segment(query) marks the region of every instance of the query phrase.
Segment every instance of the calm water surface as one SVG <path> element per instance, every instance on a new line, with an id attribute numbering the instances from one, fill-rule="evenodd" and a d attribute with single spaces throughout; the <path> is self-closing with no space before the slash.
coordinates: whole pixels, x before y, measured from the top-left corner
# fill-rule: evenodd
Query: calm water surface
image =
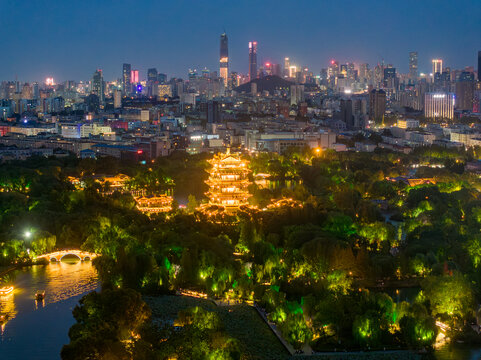
<path id="1" fill-rule="evenodd" d="M 72 311 L 80 298 L 87 293 L 98 288 L 98 282 L 96 272 L 90 261 L 82 262 L 76 260 L 59 262 L 46 265 L 36 265 L 20 269 L 13 272 L 15 289 L 13 294 L 0 298 L 0 313 L 9 315 L 9 320 L 0 328 L 0 359 L 18 360 L 33 359 L 45 360 L 60 359 L 60 351 L 63 345 L 69 342 L 68 335 L 68 330 L 74 322 Z M 45 300 L 39 303 L 35 301 L 34 297 L 36 290 L 46 290 Z"/>

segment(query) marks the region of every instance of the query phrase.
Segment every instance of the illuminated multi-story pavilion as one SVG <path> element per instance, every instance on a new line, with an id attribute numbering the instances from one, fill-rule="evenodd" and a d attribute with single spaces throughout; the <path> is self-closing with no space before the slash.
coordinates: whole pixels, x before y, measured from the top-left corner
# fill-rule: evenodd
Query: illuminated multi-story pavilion
<path id="1" fill-rule="evenodd" d="M 247 188 L 250 183 L 248 179 L 249 170 L 246 161 L 241 159 L 238 154 L 232 154 L 229 150 L 225 153 L 220 153 L 216 155 L 209 161 L 212 166 L 209 172 L 209 178 L 206 182 L 210 187 L 207 193 L 209 200 L 209 205 L 221 206 L 227 211 L 235 211 L 241 206 L 248 205 L 248 198 L 251 196 L 248 191 Z"/>

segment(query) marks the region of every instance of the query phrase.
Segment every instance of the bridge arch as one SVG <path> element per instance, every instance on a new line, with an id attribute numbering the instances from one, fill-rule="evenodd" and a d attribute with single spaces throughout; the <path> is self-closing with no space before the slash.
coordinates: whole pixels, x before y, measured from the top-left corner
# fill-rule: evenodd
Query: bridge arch
<path id="1" fill-rule="evenodd" d="M 73 256 L 77 257 L 80 261 L 83 261 L 83 259 L 79 254 L 72 252 L 68 253 L 66 253 L 60 256 L 59 261 L 63 261 L 61 260 L 66 256 Z"/>

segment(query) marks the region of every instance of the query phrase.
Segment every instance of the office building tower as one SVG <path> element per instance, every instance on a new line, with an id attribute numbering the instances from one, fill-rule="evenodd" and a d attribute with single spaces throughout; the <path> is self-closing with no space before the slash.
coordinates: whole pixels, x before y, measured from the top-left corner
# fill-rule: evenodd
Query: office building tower
<path id="1" fill-rule="evenodd" d="M 122 94 L 121 90 L 117 89 L 115 89 L 113 93 L 114 107 L 115 109 L 120 108 L 121 108 L 122 104 Z"/>
<path id="2" fill-rule="evenodd" d="M 473 104 L 475 85 L 474 76 L 475 75 L 471 72 L 464 71 L 460 73 L 455 85 L 456 96 L 455 105 L 456 109 L 461 110 L 473 111 Z"/>
<path id="3" fill-rule="evenodd" d="M 477 69 L 478 81 L 481 81 L 481 51 L 478 51 L 478 58 Z"/>
<path id="4" fill-rule="evenodd" d="M 162 73 L 159 73 L 158 76 L 158 80 L 160 84 L 164 84 L 167 83 L 167 75 Z"/>
<path id="5" fill-rule="evenodd" d="M 416 52 L 410 52 L 409 55 L 409 78 L 411 82 L 411 83 L 415 83 L 417 79 L 418 73 L 418 53 Z"/>
<path id="6" fill-rule="evenodd" d="M 370 93 L 369 115 L 370 119 L 378 123 L 382 122 L 385 113 L 386 105 L 386 92 L 382 90 L 378 90 L 374 89 Z"/>
<path id="7" fill-rule="evenodd" d="M 239 83 L 240 77 L 237 72 L 232 72 L 230 75 L 230 77 L 231 87 L 234 88 L 238 87 L 241 84 Z"/>
<path id="8" fill-rule="evenodd" d="M 103 70 L 99 69 L 98 70 L 94 72 L 91 83 L 91 93 L 97 95 L 99 99 L 100 104 L 103 104 L 105 99 L 104 96 L 104 85 L 102 71 Z"/>
<path id="9" fill-rule="evenodd" d="M 285 57 L 284 62 L 284 69 L 283 73 L 284 77 L 289 77 L 290 60 L 289 57 Z"/>
<path id="10" fill-rule="evenodd" d="M 227 36 L 224 32 L 220 37 L 220 70 L 219 75 L 220 73 L 220 78 L 222 78 L 224 83 L 224 87 L 227 88 L 228 87 L 229 67 L 228 46 L 228 38 Z"/>
<path id="11" fill-rule="evenodd" d="M 364 64 L 360 64 L 359 71 L 359 80 L 362 82 L 366 82 L 368 81 L 369 65 L 370 64 L 365 63 Z"/>
<path id="12" fill-rule="evenodd" d="M 354 128 L 354 124 L 353 107 L 352 100 L 348 99 L 349 100 L 340 99 L 341 120 L 346 124 L 346 128 L 350 130 Z"/>
<path id="13" fill-rule="evenodd" d="M 347 66 L 347 73 L 349 80 L 354 81 L 356 80 L 358 76 L 358 73 L 355 69 L 355 64 L 353 63 L 348 63 Z"/>
<path id="14" fill-rule="evenodd" d="M 147 81 L 157 81 L 158 77 L 158 72 L 156 68 L 149 68 L 147 72 Z"/>
<path id="15" fill-rule="evenodd" d="M 443 119 L 445 118 L 449 119 L 453 119 L 454 113 L 455 95 L 452 93 L 431 93 L 425 93 L 425 100 L 424 113 L 426 118 L 439 118 Z"/>
<path id="16" fill-rule="evenodd" d="M 251 81 L 257 78 L 257 43 L 258 42 L 254 41 L 253 42 L 249 42 L 249 80 Z"/>
<path id="17" fill-rule="evenodd" d="M 293 105 L 297 105 L 300 103 L 304 102 L 304 85 L 291 85 L 290 88 L 290 104 Z"/>
<path id="18" fill-rule="evenodd" d="M 332 60 L 331 61 L 328 68 L 328 78 L 331 80 L 338 76 L 339 72 L 339 65 L 338 61 Z"/>
<path id="19" fill-rule="evenodd" d="M 34 82 L 33 85 L 33 99 L 38 99 L 40 97 L 39 86 L 38 82 Z"/>
<path id="20" fill-rule="evenodd" d="M 132 85 L 136 86 L 139 82 L 139 71 L 137 70 L 132 70 L 131 73 L 131 81 Z"/>
<path id="21" fill-rule="evenodd" d="M 130 96 L 131 92 L 131 65 L 129 64 L 124 63 L 123 65 L 122 82 L 122 87 L 123 95 L 126 96 Z"/>
<path id="22" fill-rule="evenodd" d="M 442 72 L 443 65 L 443 61 L 440 59 L 433 59 L 432 62 L 432 72 L 433 76 L 437 73 L 442 73 L 443 71 Z"/>
<path id="23" fill-rule="evenodd" d="M 274 75 L 280 77 L 282 76 L 281 67 L 281 65 L 279 64 L 272 64 L 272 75 Z"/>
<path id="24" fill-rule="evenodd" d="M 218 101 L 209 101 L 207 104 L 207 122 L 210 123 L 220 123 L 221 121 L 220 105 Z"/>
<path id="25" fill-rule="evenodd" d="M 384 69 L 384 80 L 392 79 L 396 78 L 396 69 L 392 67 L 388 67 Z"/>

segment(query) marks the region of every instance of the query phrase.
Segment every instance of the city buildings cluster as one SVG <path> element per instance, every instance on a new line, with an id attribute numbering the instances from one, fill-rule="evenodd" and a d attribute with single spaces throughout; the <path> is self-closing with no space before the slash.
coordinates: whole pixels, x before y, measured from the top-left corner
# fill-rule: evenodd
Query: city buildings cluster
<path id="1" fill-rule="evenodd" d="M 322 149 L 370 151 L 378 147 L 407 152 L 416 146 L 435 144 L 446 146 L 475 146 L 481 144 L 481 127 L 474 121 L 481 118 L 481 84 L 480 80 L 481 50 L 477 55 L 477 68 L 470 66 L 460 69 L 453 69 L 440 58 L 433 59 L 430 73 L 421 73 L 418 69 L 418 52 L 412 51 L 406 57 L 409 73 L 400 73 L 394 65 L 381 62 L 372 67 L 366 63 L 342 63 L 333 59 L 316 74 L 306 66 L 296 65 L 289 56 L 278 63 L 257 61 L 260 44 L 256 41 L 247 42 L 248 74 L 242 74 L 231 69 L 227 33 L 220 34 L 219 71 L 189 69 L 186 79 L 170 77 L 154 68 L 147 69 L 145 76 L 131 64 L 123 63 L 117 80 L 105 81 L 102 69 L 95 70 L 88 81 L 65 81 L 58 84 L 52 76 L 43 82 L 23 83 L 16 81 L 1 81 L 0 86 L 0 159 L 21 159 L 32 155 L 59 156 L 73 153 L 80 157 L 112 156 L 147 161 L 179 150 L 191 153 L 219 151 L 229 147 L 253 152 L 260 151 L 284 152 L 290 147 L 309 147 Z M 347 141 L 360 131 L 365 133 L 376 132 L 382 136 L 382 143 L 357 142 L 354 146 Z"/>

